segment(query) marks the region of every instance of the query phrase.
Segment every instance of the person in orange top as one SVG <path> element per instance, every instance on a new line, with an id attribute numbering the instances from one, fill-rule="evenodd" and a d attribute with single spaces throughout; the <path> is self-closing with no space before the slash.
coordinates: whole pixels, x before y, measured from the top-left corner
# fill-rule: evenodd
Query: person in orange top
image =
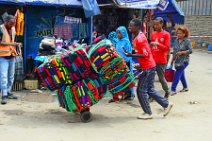
<path id="1" fill-rule="evenodd" d="M 17 99 L 17 97 L 11 93 L 11 89 L 13 84 L 14 79 L 15 67 L 15 56 L 17 55 L 16 48 L 22 46 L 22 44 L 20 43 L 16 43 L 15 40 L 15 30 L 14 26 L 15 22 L 15 18 L 11 15 L 9 15 L 3 20 L 5 20 L 4 24 L 0 25 L 0 87 L 2 96 L 1 103 L 2 104 L 6 104 L 7 102 L 7 98 L 12 99 Z"/>
<path id="2" fill-rule="evenodd" d="M 163 30 L 163 18 L 159 17 L 157 17 L 154 21 L 154 27 L 155 31 L 152 33 L 151 38 L 151 44 L 150 42 L 151 49 L 153 56 L 154 59 L 156 63 L 156 69 L 158 77 L 163 89 L 165 92 L 165 98 L 168 98 L 170 93 L 167 83 L 167 82 L 164 76 L 165 71 L 167 62 L 167 58 L 170 47 L 170 35 L 167 31 Z"/>

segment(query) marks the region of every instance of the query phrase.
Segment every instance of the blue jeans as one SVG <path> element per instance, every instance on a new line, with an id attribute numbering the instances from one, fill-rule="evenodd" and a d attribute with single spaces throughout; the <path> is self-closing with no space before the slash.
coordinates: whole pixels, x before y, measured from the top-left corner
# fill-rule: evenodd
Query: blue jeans
<path id="1" fill-rule="evenodd" d="M 154 87 L 154 81 L 156 72 L 156 68 L 155 67 L 150 69 L 144 70 L 143 71 L 143 72 L 139 77 L 138 85 L 137 90 L 137 96 L 140 104 L 144 112 L 150 114 L 151 116 L 152 112 L 150 106 L 149 100 L 149 96 L 150 96 L 158 103 L 163 107 L 166 108 L 168 107 L 169 103 L 166 98 L 165 98 L 156 91 Z"/>
<path id="2" fill-rule="evenodd" d="M 187 82 L 185 76 L 185 70 L 184 72 L 185 69 L 188 65 L 188 63 L 184 63 L 184 67 L 181 69 L 177 69 L 175 72 L 174 79 L 172 83 L 171 89 L 174 93 L 176 90 L 176 88 L 180 80 L 181 80 L 183 87 L 184 88 L 188 88 Z"/>
<path id="3" fill-rule="evenodd" d="M 7 93 L 11 91 L 14 79 L 15 69 L 15 57 L 9 58 L 11 59 L 6 59 L 2 57 L 0 57 L 0 84 L 1 90 L 3 94 L 3 96 L 7 96 L 9 94 Z"/>

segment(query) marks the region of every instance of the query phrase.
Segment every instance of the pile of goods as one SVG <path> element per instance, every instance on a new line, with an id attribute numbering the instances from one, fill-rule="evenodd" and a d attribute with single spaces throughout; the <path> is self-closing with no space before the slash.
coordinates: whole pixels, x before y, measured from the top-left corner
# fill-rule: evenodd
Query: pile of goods
<path id="1" fill-rule="evenodd" d="M 37 68 L 38 75 L 42 82 L 48 89 L 52 91 L 57 90 L 57 96 L 60 106 L 68 111 L 73 112 L 79 112 L 84 111 L 88 109 L 93 105 L 97 103 L 102 98 L 103 98 L 108 89 L 113 95 L 120 95 L 122 96 L 134 86 L 134 79 L 133 74 L 129 71 L 125 61 L 120 57 L 115 49 L 109 40 L 100 38 L 99 40 L 95 41 L 95 43 L 89 47 L 85 49 L 79 47 L 75 50 L 62 55 L 56 56 L 51 59 Z"/>

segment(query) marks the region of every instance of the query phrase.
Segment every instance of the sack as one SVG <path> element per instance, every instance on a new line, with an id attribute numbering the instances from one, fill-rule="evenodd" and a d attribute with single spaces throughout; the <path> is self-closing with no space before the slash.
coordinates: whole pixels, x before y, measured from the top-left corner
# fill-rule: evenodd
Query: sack
<path id="1" fill-rule="evenodd" d="M 165 71 L 165 75 L 164 73 L 165 78 L 167 81 L 168 82 L 172 82 L 174 78 L 175 71 L 172 69 L 168 69 L 166 70 Z"/>

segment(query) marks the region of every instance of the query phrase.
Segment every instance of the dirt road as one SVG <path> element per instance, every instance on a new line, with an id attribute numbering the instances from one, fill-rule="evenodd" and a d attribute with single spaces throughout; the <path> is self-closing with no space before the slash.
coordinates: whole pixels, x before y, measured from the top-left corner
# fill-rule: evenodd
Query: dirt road
<path id="1" fill-rule="evenodd" d="M 137 115 L 143 113 L 136 98 L 132 104 L 119 103 L 107 104 L 108 98 L 104 99 L 99 103 L 91 108 L 91 111 L 93 115 L 93 121 L 89 123 L 81 123 L 78 114 L 69 113 L 59 107 L 55 98 L 56 97 L 45 94 L 36 94 L 18 93 L 19 97 L 18 101 L 10 100 L 7 105 L 0 105 L 0 141 L 86 141 L 166 141 L 212 141 L 212 54 L 204 52 L 195 51 L 191 58 L 191 63 L 186 72 L 190 91 L 186 93 L 180 93 L 170 98 L 174 105 L 173 109 L 170 114 L 165 118 L 162 117 L 162 108 L 154 102 L 151 104 L 154 116 L 154 119 L 145 121 L 136 119 Z M 156 84 L 156 88 L 161 92 L 161 88 L 157 81 Z M 178 87 L 180 91 L 182 87 Z"/>

